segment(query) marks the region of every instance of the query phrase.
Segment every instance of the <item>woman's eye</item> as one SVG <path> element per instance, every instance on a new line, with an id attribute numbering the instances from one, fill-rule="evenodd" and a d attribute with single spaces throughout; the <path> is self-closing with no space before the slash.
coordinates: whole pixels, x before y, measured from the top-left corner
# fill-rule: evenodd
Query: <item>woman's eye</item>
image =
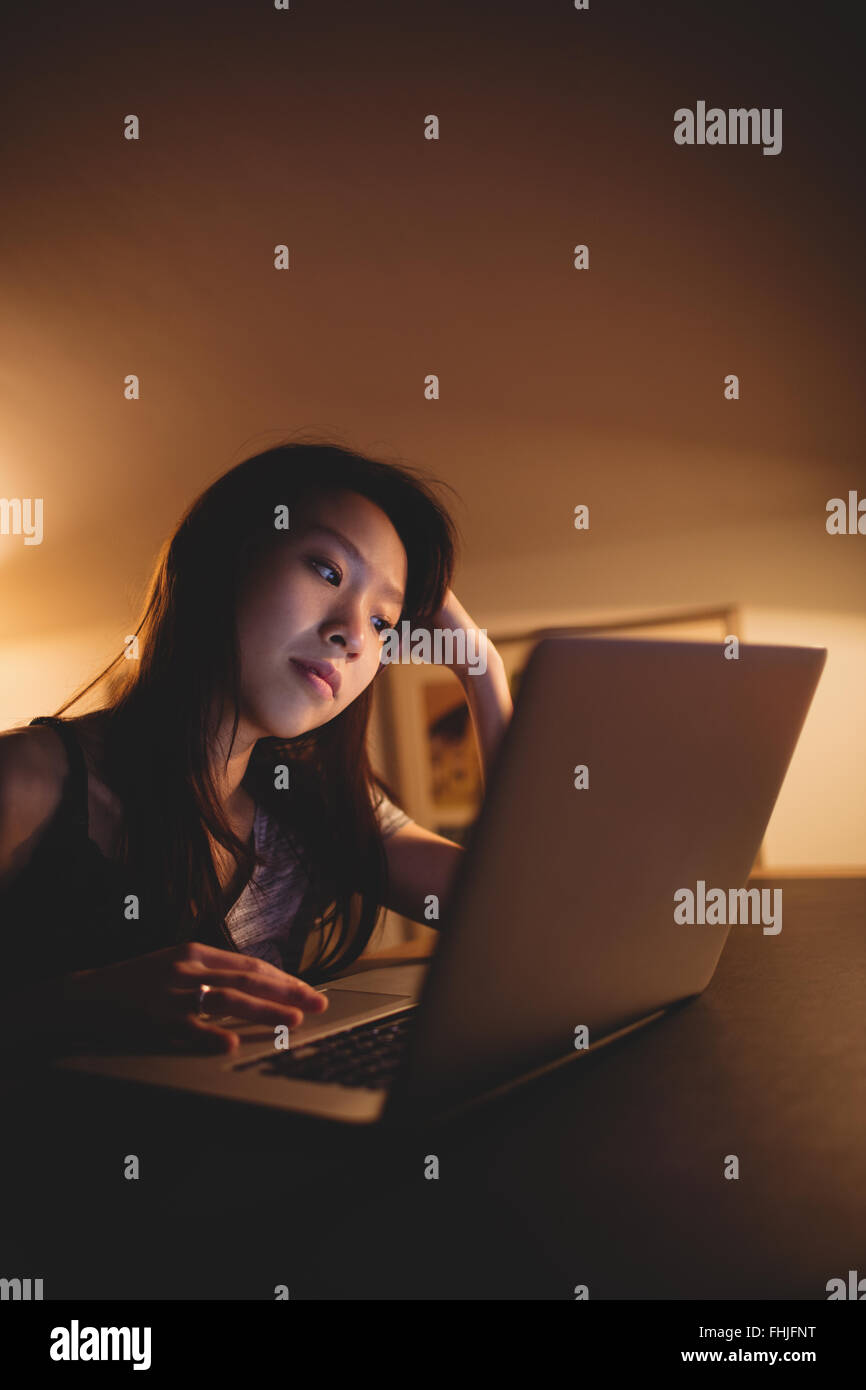
<path id="1" fill-rule="evenodd" d="M 333 565 L 329 562 L 311 557 L 310 562 L 317 568 L 329 569 L 333 574 L 340 575 L 340 571 Z M 331 582 L 329 579 L 325 582 Z"/>
<path id="2" fill-rule="evenodd" d="M 311 564 L 316 567 L 317 571 L 324 569 L 329 570 L 337 576 L 337 582 L 331 586 L 336 587 L 338 586 L 341 573 L 337 567 L 329 562 L 315 557 L 309 557 Z M 377 627 L 375 631 L 380 632 L 394 626 L 389 619 L 381 617 L 377 617 L 372 620 L 375 623 L 381 623 L 381 627 Z M 331 579 L 326 579 L 326 582 L 331 583 Z"/>

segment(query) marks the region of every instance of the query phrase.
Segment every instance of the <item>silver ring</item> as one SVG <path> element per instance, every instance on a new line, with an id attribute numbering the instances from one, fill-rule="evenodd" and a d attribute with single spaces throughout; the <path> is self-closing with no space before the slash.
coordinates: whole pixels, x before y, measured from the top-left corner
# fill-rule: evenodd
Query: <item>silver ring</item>
<path id="1" fill-rule="evenodd" d="M 197 1013 L 198 1017 L 205 1017 L 209 1016 L 204 1009 L 203 1005 L 204 999 L 206 994 L 211 991 L 211 986 L 207 984 L 200 984 L 197 993 Z"/>

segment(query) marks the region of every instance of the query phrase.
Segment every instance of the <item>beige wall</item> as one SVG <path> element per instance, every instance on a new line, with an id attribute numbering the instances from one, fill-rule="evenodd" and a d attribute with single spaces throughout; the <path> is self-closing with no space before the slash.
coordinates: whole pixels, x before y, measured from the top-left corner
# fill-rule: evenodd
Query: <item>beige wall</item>
<path id="1" fill-rule="evenodd" d="M 866 870 L 866 698 L 866 617 L 825 611 L 797 611 L 749 607 L 744 614 L 744 630 L 749 641 L 825 646 L 829 651 L 825 667 L 764 841 L 767 869 L 804 868 Z"/>

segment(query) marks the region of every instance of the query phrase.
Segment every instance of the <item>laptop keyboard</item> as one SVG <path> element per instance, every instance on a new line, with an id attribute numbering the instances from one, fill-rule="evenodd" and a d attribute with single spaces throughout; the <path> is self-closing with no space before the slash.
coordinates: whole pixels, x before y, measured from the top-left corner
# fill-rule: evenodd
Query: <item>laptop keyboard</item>
<path id="1" fill-rule="evenodd" d="M 416 1010 L 414 1006 L 398 1014 L 360 1024 L 329 1036 L 274 1055 L 265 1064 L 264 1071 L 292 1079 L 375 1089 L 386 1088 L 393 1079 L 403 1057 L 413 1016 Z"/>

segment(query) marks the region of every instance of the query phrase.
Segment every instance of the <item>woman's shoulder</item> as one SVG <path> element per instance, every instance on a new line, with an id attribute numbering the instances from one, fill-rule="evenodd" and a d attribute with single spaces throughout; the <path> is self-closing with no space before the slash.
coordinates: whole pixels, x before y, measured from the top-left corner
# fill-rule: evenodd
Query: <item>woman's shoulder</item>
<path id="1" fill-rule="evenodd" d="M 44 799 L 59 798 L 68 769 L 68 760 L 62 740 L 51 725 L 31 725 L 0 731 L 0 783 L 7 794 L 13 792 L 22 796 L 30 792 L 41 795 Z"/>
<path id="2" fill-rule="evenodd" d="M 377 784 L 373 790 L 373 809 L 379 823 L 380 832 L 384 838 L 388 838 L 399 830 L 414 823 L 412 819 L 385 791 L 383 787 Z"/>
<path id="3" fill-rule="evenodd" d="M 70 760 L 66 740 L 54 724 L 31 724 L 0 731 L 0 776 L 22 793 L 28 785 L 39 785 L 44 791 L 59 794 L 70 769 Z M 97 769 L 104 758 L 106 721 L 103 710 L 62 721 L 72 733 L 88 764 Z"/>
<path id="4" fill-rule="evenodd" d="M 27 863 L 42 835 L 56 815 L 67 792 L 72 769 L 67 741 L 53 724 L 34 724 L 0 732 L 0 880 Z M 87 772 L 98 779 L 104 753 L 105 719 L 102 710 L 64 721 L 81 751 Z M 98 780 L 90 785 L 91 815 L 93 820 L 94 804 L 114 800 Z M 105 804 L 106 817 L 115 818 L 115 806 Z"/>
<path id="5" fill-rule="evenodd" d="M 42 832 L 54 817 L 63 799 L 65 782 L 68 772 L 68 760 L 61 739 L 50 726 L 35 725 L 0 732 L 0 880 L 25 863 Z"/>

